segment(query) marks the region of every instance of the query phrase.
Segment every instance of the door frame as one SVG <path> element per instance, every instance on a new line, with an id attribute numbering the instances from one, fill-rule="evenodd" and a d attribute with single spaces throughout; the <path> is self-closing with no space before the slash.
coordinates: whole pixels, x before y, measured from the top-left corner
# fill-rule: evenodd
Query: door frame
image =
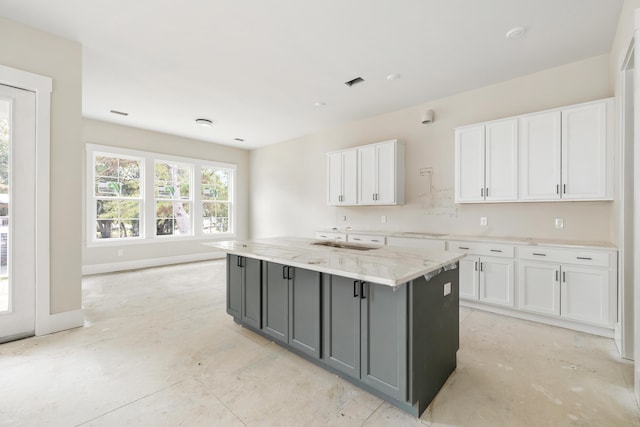
<path id="1" fill-rule="evenodd" d="M 52 83 L 51 78 L 1 65 L 0 66 L 0 84 L 34 92 L 36 96 L 36 153 L 35 166 L 36 170 L 35 219 L 35 278 L 36 282 L 35 297 L 35 335 L 47 334 L 60 329 L 53 324 L 50 312 L 50 227 L 49 223 L 50 215 L 50 190 L 49 186 L 50 168 L 50 118 Z"/>

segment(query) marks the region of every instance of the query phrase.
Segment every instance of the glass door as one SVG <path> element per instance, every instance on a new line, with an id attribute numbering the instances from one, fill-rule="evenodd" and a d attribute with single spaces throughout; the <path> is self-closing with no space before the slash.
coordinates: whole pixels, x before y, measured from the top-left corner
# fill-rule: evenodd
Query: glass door
<path id="1" fill-rule="evenodd" d="M 35 155 L 35 93 L 3 85 L 0 85 L 0 342 L 7 341 L 33 335 L 35 327 Z"/>

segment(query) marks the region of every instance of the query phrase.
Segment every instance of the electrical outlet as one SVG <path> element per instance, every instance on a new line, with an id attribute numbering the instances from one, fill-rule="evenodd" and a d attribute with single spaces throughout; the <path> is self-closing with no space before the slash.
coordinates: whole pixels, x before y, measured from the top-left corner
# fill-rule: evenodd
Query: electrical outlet
<path id="1" fill-rule="evenodd" d="M 382 215 L 381 218 L 381 222 L 382 224 L 386 224 L 387 222 L 387 217 L 386 215 Z"/>
<path id="2" fill-rule="evenodd" d="M 563 220 L 562 218 L 556 218 L 554 224 L 556 226 L 554 227 L 559 229 L 564 227 Z"/>
<path id="3" fill-rule="evenodd" d="M 445 297 L 451 293 L 451 282 L 448 282 L 444 284 L 444 290 L 443 288 L 444 294 Z"/>
<path id="4" fill-rule="evenodd" d="M 480 225 L 483 226 L 487 226 L 488 224 L 488 222 L 487 217 L 481 217 L 480 220 Z"/>
<path id="5" fill-rule="evenodd" d="M 117 256 L 119 257 L 123 256 L 123 249 L 118 249 L 117 252 Z"/>

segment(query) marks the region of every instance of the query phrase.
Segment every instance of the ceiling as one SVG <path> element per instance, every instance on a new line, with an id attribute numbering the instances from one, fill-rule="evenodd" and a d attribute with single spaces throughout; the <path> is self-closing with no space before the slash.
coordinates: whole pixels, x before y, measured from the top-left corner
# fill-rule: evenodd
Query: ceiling
<path id="1" fill-rule="evenodd" d="M 250 149 L 298 137 L 350 121 L 404 108 L 530 73 L 609 52 L 623 0 L 267 0 L 55 0 L 0 0 L 0 15 L 83 44 L 83 116 L 92 118 Z M 505 38 L 505 32 L 518 25 L 527 28 L 525 37 L 515 40 Z M 211 128 L 196 127 L 194 119 L 203 117 L 215 122 Z M 360 76 L 365 82 L 349 87 L 345 82 Z M 111 110 L 127 112 L 128 116 L 114 115 Z M 389 81 L 390 74 L 401 76 Z"/>

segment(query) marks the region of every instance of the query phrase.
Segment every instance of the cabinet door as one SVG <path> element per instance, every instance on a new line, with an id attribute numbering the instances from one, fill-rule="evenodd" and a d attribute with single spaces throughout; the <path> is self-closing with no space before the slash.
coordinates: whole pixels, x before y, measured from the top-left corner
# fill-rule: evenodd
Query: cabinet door
<path id="1" fill-rule="evenodd" d="M 459 261 L 459 288 L 460 298 L 463 299 L 478 300 L 478 289 L 479 275 L 478 271 L 479 267 L 479 261 L 477 256 L 467 256 Z"/>
<path id="2" fill-rule="evenodd" d="M 561 170 L 561 114 L 558 110 L 554 112 L 530 115 L 520 119 L 519 124 L 519 198 L 523 200 L 551 200 L 560 198 Z"/>
<path id="3" fill-rule="evenodd" d="M 516 200 L 518 196 L 518 173 L 517 175 L 518 155 L 517 147 L 518 139 L 518 122 L 516 118 L 502 121 L 490 123 L 485 126 L 485 200 L 490 201 L 507 201 Z"/>
<path id="4" fill-rule="evenodd" d="M 341 204 L 343 192 L 343 180 L 342 153 L 340 152 L 327 153 L 327 174 L 328 178 L 327 183 L 327 199 L 329 205 L 337 205 Z"/>
<path id="5" fill-rule="evenodd" d="M 606 270 L 568 266 L 562 265 L 561 299 L 561 316 L 570 319 L 605 326 L 611 326 L 609 309 L 610 293 L 609 272 Z"/>
<path id="6" fill-rule="evenodd" d="M 376 145 L 369 145 L 357 149 L 358 159 L 358 180 L 358 195 L 357 199 L 358 204 L 375 204 L 375 196 L 377 192 L 377 179 L 376 156 Z"/>
<path id="7" fill-rule="evenodd" d="M 242 317 L 242 297 L 243 275 L 243 270 L 240 266 L 240 257 L 236 255 L 227 254 L 227 313 L 239 319 Z"/>
<path id="8" fill-rule="evenodd" d="M 406 400 L 407 390 L 407 284 L 395 289 L 388 286 L 368 283 L 362 288 L 361 303 L 361 381 L 382 392 L 387 395 L 402 401 Z"/>
<path id="9" fill-rule="evenodd" d="M 289 291 L 287 271 L 288 267 L 281 264 L 269 262 L 265 262 L 263 276 L 263 305 L 262 309 L 263 321 L 263 331 L 274 338 L 286 343 L 289 339 L 288 304 L 289 298 L 288 291 Z"/>
<path id="10" fill-rule="evenodd" d="M 607 111 L 605 101 L 566 109 L 562 111 L 562 199 L 601 199 L 607 197 Z"/>
<path id="11" fill-rule="evenodd" d="M 519 287 L 519 307 L 520 309 L 542 314 L 560 316 L 560 285 L 559 281 L 560 271 L 560 266 L 555 264 L 520 261 L 518 281 Z"/>
<path id="12" fill-rule="evenodd" d="M 244 276 L 242 298 L 242 320 L 251 326 L 260 329 L 261 325 L 261 261 L 257 259 L 242 257 L 242 265 Z"/>
<path id="13" fill-rule="evenodd" d="M 360 309 L 359 284 L 354 284 L 354 280 L 338 276 L 326 274 L 323 277 L 323 297 L 324 301 L 323 308 L 323 359 L 325 363 L 337 370 L 356 378 L 360 378 Z"/>
<path id="14" fill-rule="evenodd" d="M 514 261 L 507 259 L 480 257 L 480 272 L 479 300 L 485 302 L 504 306 L 513 307 L 514 303 L 513 290 L 513 269 Z"/>
<path id="15" fill-rule="evenodd" d="M 289 324 L 289 344 L 293 347 L 316 358 L 320 359 L 320 335 L 321 327 L 320 322 L 321 316 L 320 311 L 321 285 L 319 272 L 298 268 L 291 268 L 290 285 Z"/>
<path id="16" fill-rule="evenodd" d="M 392 204 L 396 203 L 396 166 L 397 162 L 396 155 L 396 142 L 391 142 L 381 143 L 376 145 L 376 160 L 377 178 L 376 204 Z"/>
<path id="17" fill-rule="evenodd" d="M 484 147 L 484 125 L 478 126 L 470 127 L 456 130 L 455 139 L 455 203 L 484 201 L 485 156 Z"/>
<path id="18" fill-rule="evenodd" d="M 357 204 L 357 152 L 356 148 L 351 150 L 346 150 L 342 152 L 342 195 L 343 195 L 341 204 L 349 205 L 353 205 Z"/>

